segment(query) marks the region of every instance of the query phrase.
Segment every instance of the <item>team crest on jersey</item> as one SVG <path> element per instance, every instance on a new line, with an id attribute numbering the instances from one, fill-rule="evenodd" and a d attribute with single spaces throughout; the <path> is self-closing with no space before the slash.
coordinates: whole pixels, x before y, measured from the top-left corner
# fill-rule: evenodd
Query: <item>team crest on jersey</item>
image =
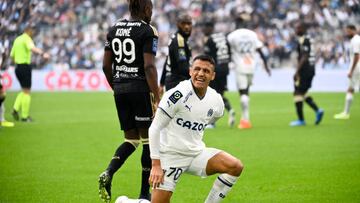
<path id="1" fill-rule="evenodd" d="M 211 117 L 212 116 L 214 112 L 212 108 L 210 109 L 209 110 L 207 114 L 208 117 Z"/>
<path id="2" fill-rule="evenodd" d="M 177 90 L 177 91 L 174 92 L 169 98 L 170 101 L 175 104 L 181 97 L 183 97 L 182 93 L 181 92 Z"/>
<path id="3" fill-rule="evenodd" d="M 153 39 L 152 50 L 155 54 L 156 53 L 158 48 L 158 39 L 156 38 Z"/>

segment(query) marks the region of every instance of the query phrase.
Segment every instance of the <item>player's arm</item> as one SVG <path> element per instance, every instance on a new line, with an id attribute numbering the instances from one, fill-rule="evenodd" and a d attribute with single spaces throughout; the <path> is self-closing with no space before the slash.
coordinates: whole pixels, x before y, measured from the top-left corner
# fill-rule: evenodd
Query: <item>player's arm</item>
<path id="1" fill-rule="evenodd" d="M 305 39 L 303 46 L 302 50 L 301 48 L 300 51 L 302 56 L 301 57 L 298 62 L 295 75 L 294 77 L 299 77 L 299 74 L 301 69 L 309 58 L 311 49 L 310 41 L 307 39 Z"/>
<path id="2" fill-rule="evenodd" d="M 269 76 L 271 76 L 271 71 L 269 67 L 268 66 L 267 59 L 261 49 L 262 48 L 257 48 L 259 49 L 256 49 L 260 56 L 263 61 L 265 69 Z"/>
<path id="3" fill-rule="evenodd" d="M 144 53 L 144 67 L 146 79 L 151 92 L 154 94 L 155 103 L 156 107 L 160 101 L 159 91 L 157 81 L 157 72 L 155 64 L 155 57 L 153 54 L 149 53 Z"/>
<path id="4" fill-rule="evenodd" d="M 150 156 L 152 160 L 152 167 L 149 179 L 149 181 L 153 188 L 155 188 L 159 186 L 164 180 L 164 176 L 163 171 L 161 166 L 160 155 L 160 131 L 166 127 L 172 119 L 166 114 L 167 113 L 160 108 L 156 111 L 156 113 L 154 119 L 149 129 L 149 138 Z"/>
<path id="5" fill-rule="evenodd" d="M 166 56 L 165 61 L 163 66 L 162 75 L 161 73 L 160 83 L 159 92 L 160 96 L 163 94 L 164 90 L 166 75 L 167 69 L 166 71 L 168 56 Z"/>
<path id="6" fill-rule="evenodd" d="M 106 77 L 108 83 L 113 90 L 113 85 L 112 68 L 112 52 L 110 50 L 106 50 L 104 51 L 103 64 L 103 71 Z"/>
<path id="7" fill-rule="evenodd" d="M 41 56 L 45 59 L 46 59 L 50 58 L 50 54 L 49 54 L 41 49 L 35 46 L 34 45 L 31 49 L 32 52 Z"/>
<path id="8" fill-rule="evenodd" d="M 360 54 L 359 53 L 355 53 L 354 55 L 353 62 L 351 66 L 350 73 L 349 71 L 348 77 L 351 78 L 354 71 L 359 61 L 360 56 L 359 56 Z"/>

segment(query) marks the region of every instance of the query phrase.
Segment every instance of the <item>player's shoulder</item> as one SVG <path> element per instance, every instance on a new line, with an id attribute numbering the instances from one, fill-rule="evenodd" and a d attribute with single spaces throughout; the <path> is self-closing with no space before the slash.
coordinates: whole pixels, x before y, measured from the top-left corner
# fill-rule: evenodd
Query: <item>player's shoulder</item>
<path id="1" fill-rule="evenodd" d="M 166 91 L 164 95 L 163 94 L 163 99 L 169 100 L 174 104 L 179 103 L 177 102 L 185 97 L 190 90 L 191 88 L 191 82 L 188 80 L 187 80 L 180 82 L 178 85 L 171 89 Z"/>
<path id="2" fill-rule="evenodd" d="M 359 44 L 360 42 L 360 35 L 357 34 L 355 35 L 354 36 L 351 40 L 351 43 L 354 44 Z"/>
<path id="3" fill-rule="evenodd" d="M 216 90 L 209 86 L 207 89 L 208 98 L 212 98 L 210 99 L 217 102 L 219 101 L 222 101 L 222 97 L 221 96 Z"/>
<path id="4" fill-rule="evenodd" d="M 180 33 L 176 33 L 176 35 L 175 39 L 174 39 L 176 43 L 177 43 L 179 47 L 184 47 L 185 45 L 185 39 Z"/>

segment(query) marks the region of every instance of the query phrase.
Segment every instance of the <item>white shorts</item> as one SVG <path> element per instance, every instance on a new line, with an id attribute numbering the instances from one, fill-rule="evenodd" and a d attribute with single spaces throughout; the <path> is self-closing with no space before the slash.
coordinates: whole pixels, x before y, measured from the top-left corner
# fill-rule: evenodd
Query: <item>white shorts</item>
<path id="1" fill-rule="evenodd" d="M 349 80 L 349 87 L 353 88 L 355 91 L 359 91 L 360 85 L 360 71 L 354 71 L 353 75 L 352 76 Z"/>
<path id="2" fill-rule="evenodd" d="M 254 74 L 238 73 L 236 75 L 237 85 L 238 89 L 243 90 L 241 89 L 246 89 L 252 85 L 253 75 Z"/>
<path id="3" fill-rule="evenodd" d="M 160 185 L 157 189 L 169 191 L 174 191 L 177 183 L 180 177 L 183 173 L 187 173 L 193 175 L 203 177 L 207 177 L 206 171 L 206 167 L 209 159 L 210 159 L 221 151 L 221 150 L 213 148 L 205 148 L 200 154 L 194 157 L 185 156 L 177 155 L 172 154 L 168 156 L 163 154 L 161 157 L 161 164 L 162 168 L 165 172 L 164 173 L 164 183 Z M 172 164 L 168 164 L 168 160 L 172 160 L 169 162 L 174 162 L 175 159 L 178 162 L 183 163 L 179 166 L 178 164 L 172 166 Z"/>

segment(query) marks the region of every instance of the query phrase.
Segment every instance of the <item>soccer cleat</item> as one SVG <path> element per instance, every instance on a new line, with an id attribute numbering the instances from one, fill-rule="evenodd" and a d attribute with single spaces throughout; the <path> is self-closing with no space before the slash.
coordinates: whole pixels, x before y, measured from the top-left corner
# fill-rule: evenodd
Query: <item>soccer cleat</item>
<path id="1" fill-rule="evenodd" d="M 324 110 L 323 109 L 319 109 L 316 113 L 316 116 L 315 125 L 318 125 L 321 121 L 323 117 L 324 113 Z"/>
<path id="2" fill-rule="evenodd" d="M 301 120 L 296 120 L 291 122 L 290 121 L 290 126 L 294 127 L 299 126 L 305 126 L 306 125 L 305 121 Z"/>
<path id="3" fill-rule="evenodd" d="M 233 127 L 235 123 L 235 112 L 232 108 L 229 112 L 228 125 L 231 127 Z"/>
<path id="4" fill-rule="evenodd" d="M 214 129 L 215 128 L 215 124 L 208 124 L 208 126 L 207 124 L 205 128 L 208 129 Z"/>
<path id="5" fill-rule="evenodd" d="M 14 127 L 14 123 L 12 122 L 10 122 L 5 120 L 0 122 L 0 126 L 7 127 Z"/>
<path id="6" fill-rule="evenodd" d="M 334 115 L 334 119 L 345 120 L 349 119 L 350 118 L 350 114 L 347 114 L 346 112 L 342 112 L 338 114 L 336 114 Z"/>
<path id="7" fill-rule="evenodd" d="M 104 171 L 106 172 L 101 173 L 99 177 L 99 195 L 102 200 L 107 203 L 109 203 L 111 200 L 111 183 L 112 179 L 109 174 L 108 171 Z"/>
<path id="8" fill-rule="evenodd" d="M 14 120 L 19 121 L 19 115 L 17 111 L 15 110 L 13 110 L 12 115 L 14 119 Z"/>
<path id="9" fill-rule="evenodd" d="M 248 129 L 252 128 L 252 126 L 250 122 L 250 121 L 243 119 L 241 119 L 239 124 L 238 127 L 240 129 Z"/>
<path id="10" fill-rule="evenodd" d="M 21 121 L 24 122 L 34 122 L 34 121 L 30 116 L 26 118 L 21 118 Z"/>

